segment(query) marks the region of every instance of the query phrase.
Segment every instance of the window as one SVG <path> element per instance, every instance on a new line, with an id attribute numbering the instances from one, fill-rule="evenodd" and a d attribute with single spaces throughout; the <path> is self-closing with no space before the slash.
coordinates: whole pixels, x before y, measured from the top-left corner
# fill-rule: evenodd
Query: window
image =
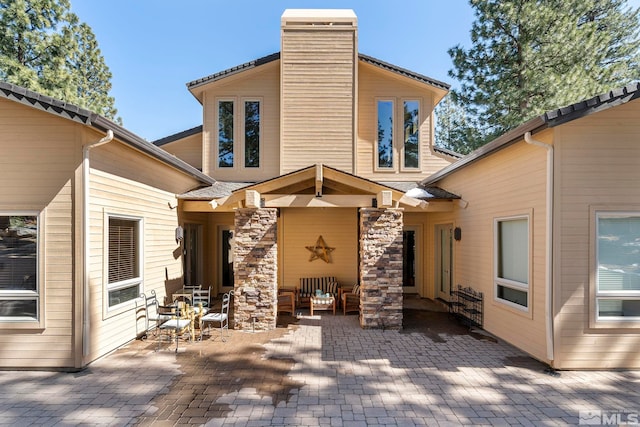
<path id="1" fill-rule="evenodd" d="M 404 168 L 419 168 L 419 129 L 420 117 L 419 102 L 414 100 L 409 101 L 404 101 L 404 106 L 403 110 L 404 122 L 403 142 L 404 146 Z"/>
<path id="2" fill-rule="evenodd" d="M 138 297 L 141 291 L 141 247 L 140 243 L 141 219 L 109 217 L 108 222 L 108 307 L 110 308 L 132 300 Z"/>
<path id="3" fill-rule="evenodd" d="M 218 166 L 222 168 L 230 167 L 234 166 L 234 101 L 219 101 L 218 106 Z"/>
<path id="4" fill-rule="evenodd" d="M 496 219 L 494 228 L 495 238 L 495 289 L 496 299 L 507 304 L 520 309 L 528 309 L 529 305 L 529 220 L 527 216 Z"/>
<path id="5" fill-rule="evenodd" d="M 0 321 L 18 322 L 39 320 L 38 254 L 39 233 L 38 228 L 38 214 L 0 214 Z"/>
<path id="6" fill-rule="evenodd" d="M 636 321 L 640 320 L 640 213 L 613 213 L 596 212 L 596 320 L 627 320 Z"/>
<path id="7" fill-rule="evenodd" d="M 245 101 L 244 116 L 244 132 L 245 162 L 244 166 L 248 168 L 255 168 L 260 166 L 260 101 Z"/>
<path id="8" fill-rule="evenodd" d="M 377 133 L 377 168 L 393 168 L 393 115 L 393 101 L 382 100 L 377 102 L 377 124 L 378 128 Z"/>

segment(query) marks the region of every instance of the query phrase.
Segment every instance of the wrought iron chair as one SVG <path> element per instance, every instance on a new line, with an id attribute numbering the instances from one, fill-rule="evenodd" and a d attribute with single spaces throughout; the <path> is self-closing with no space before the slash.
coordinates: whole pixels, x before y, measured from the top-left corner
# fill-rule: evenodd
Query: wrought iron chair
<path id="1" fill-rule="evenodd" d="M 221 337 L 222 341 L 226 343 L 225 333 L 225 329 L 228 334 L 229 318 L 229 309 L 231 298 L 233 291 L 229 291 L 223 295 L 221 308 L 220 312 L 213 313 L 212 311 L 200 318 L 201 329 L 200 334 L 200 340 L 202 340 L 205 326 L 207 327 L 207 332 L 210 336 L 210 323 L 218 323 L 220 327 Z"/>
<path id="2" fill-rule="evenodd" d="M 186 304 L 178 303 L 176 305 L 168 306 L 159 306 L 161 309 L 172 310 L 171 317 L 170 319 L 160 324 L 158 328 L 161 334 L 166 333 L 169 338 L 169 343 L 175 335 L 176 347 L 175 352 L 178 352 L 180 336 L 187 332 L 190 334 L 191 339 L 193 336 L 193 311 L 187 308 Z M 157 339 L 158 345 L 156 352 L 159 349 L 162 336 Z"/>
<path id="3" fill-rule="evenodd" d="M 140 295 L 143 311 L 144 309 L 145 329 L 142 338 L 146 338 L 148 336 L 148 332 L 153 329 L 154 333 L 157 334 L 159 326 L 163 323 L 171 319 L 173 315 L 170 313 L 164 313 L 160 312 L 160 307 L 155 290 L 151 290 L 149 294 L 141 293 Z"/>

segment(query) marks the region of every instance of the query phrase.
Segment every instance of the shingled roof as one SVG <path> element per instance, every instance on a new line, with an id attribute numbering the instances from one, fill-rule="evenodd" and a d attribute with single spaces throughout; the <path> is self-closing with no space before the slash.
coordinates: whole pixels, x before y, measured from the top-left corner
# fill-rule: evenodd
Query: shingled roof
<path id="1" fill-rule="evenodd" d="M 153 144 L 159 147 L 178 140 L 201 133 L 202 133 L 203 129 L 203 125 L 199 125 L 190 129 L 185 130 L 162 138 L 151 142 Z"/>
<path id="2" fill-rule="evenodd" d="M 421 186 L 429 186 L 456 171 L 474 162 L 523 139 L 527 132 L 534 133 L 546 128 L 551 128 L 628 102 L 640 97 L 640 83 L 636 82 L 628 85 L 561 108 L 551 110 L 524 123 L 474 151 L 461 159 L 430 176 L 421 182 Z"/>
<path id="3" fill-rule="evenodd" d="M 189 90 L 194 89 L 200 86 L 243 72 L 280 59 L 281 53 L 277 52 L 219 72 L 187 83 L 186 85 Z M 448 90 L 450 85 L 432 78 L 411 71 L 388 63 L 364 54 L 358 55 L 360 61 L 373 65 L 379 68 L 387 70 L 418 81 L 422 83 L 428 84 L 443 90 Z"/>
<path id="4" fill-rule="evenodd" d="M 4 82 L 0 82 L 0 97 L 71 120 L 104 132 L 111 129 L 117 139 L 133 148 L 170 166 L 198 180 L 204 184 L 213 185 L 216 181 L 188 164 L 108 119 L 88 110 L 77 106 L 30 90 L 22 87 Z"/>

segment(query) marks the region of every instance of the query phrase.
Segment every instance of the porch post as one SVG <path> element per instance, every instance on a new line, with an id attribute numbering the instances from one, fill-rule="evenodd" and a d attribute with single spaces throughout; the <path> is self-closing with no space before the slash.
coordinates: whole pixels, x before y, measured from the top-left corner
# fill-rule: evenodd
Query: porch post
<path id="1" fill-rule="evenodd" d="M 271 330 L 276 328 L 277 290 L 277 209 L 271 208 L 246 208 L 236 210 L 235 215 L 234 277 L 234 310 L 235 328 L 239 330 Z"/>
<path id="2" fill-rule="evenodd" d="M 361 296 L 361 312 L 360 323 L 362 328 L 369 329 L 401 329 L 403 301 L 402 289 L 403 265 L 403 209 L 387 209 L 361 208 L 360 213 L 360 274 Z"/>

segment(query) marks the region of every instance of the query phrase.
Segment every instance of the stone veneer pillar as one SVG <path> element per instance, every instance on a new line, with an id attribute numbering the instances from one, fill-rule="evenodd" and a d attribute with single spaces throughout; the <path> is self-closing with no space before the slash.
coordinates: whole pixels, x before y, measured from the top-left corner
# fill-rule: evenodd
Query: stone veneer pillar
<path id="1" fill-rule="evenodd" d="M 403 268 L 403 209 L 386 209 L 364 208 L 360 210 L 360 274 L 361 296 L 361 312 L 360 323 L 362 328 L 369 329 L 402 329 L 403 292 L 402 288 Z"/>
<path id="2" fill-rule="evenodd" d="M 271 208 L 252 209 L 237 209 L 235 215 L 234 276 L 235 285 L 234 290 L 234 313 L 235 329 L 242 330 L 271 330 L 276 328 L 277 292 L 277 209 Z"/>

